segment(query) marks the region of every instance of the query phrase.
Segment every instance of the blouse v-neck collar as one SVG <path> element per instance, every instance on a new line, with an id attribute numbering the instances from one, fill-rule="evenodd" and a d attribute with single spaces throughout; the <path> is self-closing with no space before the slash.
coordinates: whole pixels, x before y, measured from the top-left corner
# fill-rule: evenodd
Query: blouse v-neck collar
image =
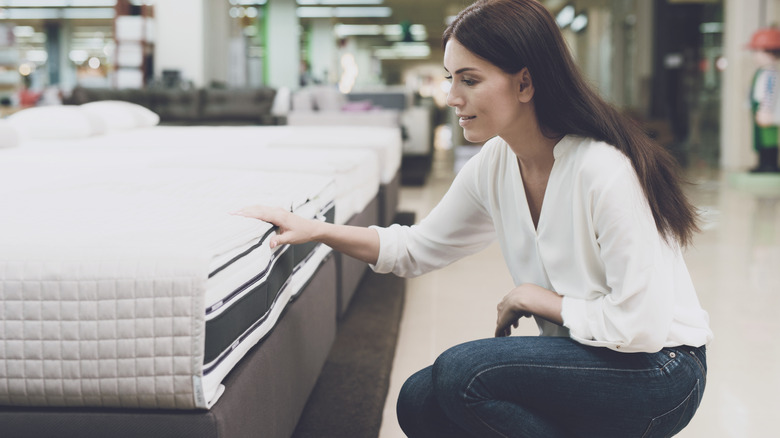
<path id="1" fill-rule="evenodd" d="M 549 186 L 557 182 L 556 171 L 558 161 L 570 151 L 574 142 L 571 135 L 566 135 L 559 140 L 553 148 L 553 152 L 554 160 L 542 200 L 542 204 L 536 225 L 534 225 L 532 214 L 525 188 L 525 184 L 522 177 L 519 160 L 507 143 L 506 146 L 512 158 L 513 168 L 512 172 L 518 183 L 520 188 L 518 196 L 521 204 L 521 209 L 525 212 L 524 217 L 524 221 L 534 234 L 538 237 L 543 228 L 545 221 L 545 213 L 550 207 L 545 207 L 548 203 L 548 197 L 554 195 L 550 195 Z"/>

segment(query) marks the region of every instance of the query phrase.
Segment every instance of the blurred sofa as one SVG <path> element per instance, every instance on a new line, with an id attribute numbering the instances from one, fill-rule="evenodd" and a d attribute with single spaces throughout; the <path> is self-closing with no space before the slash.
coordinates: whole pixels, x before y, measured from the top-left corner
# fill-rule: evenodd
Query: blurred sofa
<path id="1" fill-rule="evenodd" d="M 161 123 L 170 124 L 200 125 L 205 124 L 245 124 L 268 125 L 277 124 L 277 118 L 270 112 L 277 91 L 268 87 L 254 88 L 192 88 L 188 89 L 173 88 L 123 89 L 77 87 L 62 100 L 64 104 L 78 105 L 94 101 L 115 100 L 131 102 L 146 107 L 160 116 Z"/>

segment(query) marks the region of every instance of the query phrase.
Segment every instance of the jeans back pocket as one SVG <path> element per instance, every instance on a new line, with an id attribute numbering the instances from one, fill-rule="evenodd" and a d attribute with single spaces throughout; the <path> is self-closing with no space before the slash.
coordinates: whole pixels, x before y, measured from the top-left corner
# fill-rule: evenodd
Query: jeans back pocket
<path id="1" fill-rule="evenodd" d="M 680 431 L 689 423 L 697 409 L 701 399 L 700 394 L 700 386 L 701 382 L 698 378 L 693 388 L 686 398 L 678 405 L 668 412 L 652 419 L 645 433 L 643 434 L 642 438 L 660 438 L 671 437 Z"/>

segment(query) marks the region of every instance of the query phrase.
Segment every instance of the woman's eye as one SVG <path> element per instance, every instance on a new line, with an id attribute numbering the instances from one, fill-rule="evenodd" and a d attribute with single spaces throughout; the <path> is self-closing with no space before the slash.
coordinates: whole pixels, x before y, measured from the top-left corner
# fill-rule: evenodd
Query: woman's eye
<path id="1" fill-rule="evenodd" d="M 463 79 L 462 81 L 465 85 L 470 86 L 474 85 L 475 83 L 475 81 L 470 79 Z"/>
<path id="2" fill-rule="evenodd" d="M 452 76 L 450 75 L 448 75 L 444 77 L 446 78 L 444 79 L 448 80 L 452 80 Z"/>

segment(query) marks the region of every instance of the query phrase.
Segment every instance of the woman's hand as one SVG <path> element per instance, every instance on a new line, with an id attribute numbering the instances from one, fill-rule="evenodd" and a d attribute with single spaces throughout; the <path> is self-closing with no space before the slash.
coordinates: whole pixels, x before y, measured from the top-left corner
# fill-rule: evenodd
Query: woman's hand
<path id="1" fill-rule="evenodd" d="M 521 310 L 521 306 L 519 302 L 519 288 L 515 288 L 508 294 L 504 297 L 497 307 L 497 323 L 495 333 L 495 337 L 503 337 L 510 336 L 512 327 L 517 328 L 519 323 L 519 319 L 523 317 L 531 317 L 533 314 Z"/>
<path id="2" fill-rule="evenodd" d="M 295 214 L 278 207 L 269 207 L 257 205 L 244 208 L 232 214 L 258 219 L 270 223 L 278 227 L 276 236 L 272 237 L 269 243 L 271 249 L 283 244 L 296 244 L 303 243 L 315 240 L 317 227 L 321 222 L 316 220 L 303 218 Z"/>
<path id="3" fill-rule="evenodd" d="M 497 323 L 495 333 L 496 337 L 510 336 L 512 327 L 517 328 L 520 318 L 536 315 L 559 325 L 563 324 L 561 315 L 562 305 L 562 297 L 554 292 L 533 284 L 525 283 L 511 290 L 497 306 Z"/>

